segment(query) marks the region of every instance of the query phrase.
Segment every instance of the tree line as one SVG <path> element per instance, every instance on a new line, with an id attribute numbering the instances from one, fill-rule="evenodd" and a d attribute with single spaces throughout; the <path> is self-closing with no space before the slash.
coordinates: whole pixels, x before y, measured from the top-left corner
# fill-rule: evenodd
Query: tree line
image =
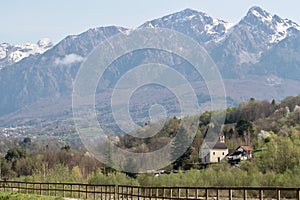
<path id="1" fill-rule="evenodd" d="M 156 177 L 152 174 L 131 174 L 119 172 L 102 164 L 83 148 L 74 148 L 66 144 L 33 141 L 28 137 L 14 144 L 1 159 L 1 178 L 18 179 L 35 181 L 56 182 L 73 182 L 127 184 L 137 185 L 202 186 L 230 185 L 261 186 L 300 186 L 300 95 L 295 97 L 289 97 L 279 103 L 272 101 L 257 101 L 253 99 L 238 106 L 226 109 L 226 119 L 221 131 L 225 135 L 227 146 L 233 149 L 240 145 L 252 145 L 256 151 L 252 160 L 243 162 L 236 166 L 232 166 L 225 161 L 218 164 L 211 165 L 205 168 L 197 163 L 201 163 L 199 156 L 200 148 L 207 129 L 211 126 L 210 117 L 214 111 L 208 111 L 199 116 L 188 117 L 199 120 L 199 125 L 192 144 L 182 156 L 162 170 L 170 172 Z M 189 127 L 180 126 L 181 119 L 175 117 L 168 120 L 158 134 L 149 138 L 136 138 L 129 135 L 118 136 L 117 145 L 121 148 L 128 149 L 134 152 L 149 152 L 159 149 L 174 138 L 176 134 L 183 133 L 181 137 L 173 141 L 172 153 L 176 154 L 176 150 L 189 135 Z M 108 150 L 107 155 L 108 160 L 112 159 L 114 153 Z"/>

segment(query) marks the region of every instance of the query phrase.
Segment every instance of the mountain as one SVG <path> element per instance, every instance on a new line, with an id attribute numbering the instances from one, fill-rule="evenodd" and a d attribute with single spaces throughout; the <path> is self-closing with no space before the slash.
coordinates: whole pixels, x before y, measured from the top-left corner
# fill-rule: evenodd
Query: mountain
<path id="1" fill-rule="evenodd" d="M 281 18 L 277 15 L 273 15 L 258 7 L 252 7 L 236 25 L 211 17 L 204 13 L 188 9 L 146 22 L 137 28 L 166 28 L 175 30 L 189 36 L 204 47 L 217 65 L 223 78 L 229 104 L 235 104 L 253 97 L 257 99 L 282 99 L 290 95 L 297 96 L 300 92 L 300 73 L 299 66 L 300 26 L 290 20 Z M 39 119 L 56 120 L 72 116 L 71 108 L 72 102 L 71 96 L 73 87 L 73 83 L 81 63 L 94 48 L 106 39 L 118 34 L 129 34 L 133 30 L 122 27 L 111 26 L 107 27 L 93 28 L 78 35 L 72 35 L 67 37 L 53 47 L 50 42 L 40 42 L 27 48 L 2 44 L 0 54 L 2 56 L 1 63 L 4 67 L 0 71 L 0 126 L 36 123 Z M 163 64 L 173 66 L 188 77 L 191 82 L 197 87 L 197 95 L 202 103 L 208 102 L 210 98 L 203 80 L 195 80 L 187 62 L 165 52 L 148 51 L 139 51 L 134 54 L 127 55 L 116 61 L 108 71 L 105 81 L 106 86 L 110 86 L 118 80 L 124 71 L 129 70 L 135 66 L 153 61 L 158 61 Z M 136 94 L 133 107 L 133 115 L 139 122 L 143 122 L 149 104 L 157 101 L 166 94 L 166 90 L 156 87 L 148 89 L 142 88 L 152 95 L 146 95 Z M 110 96 L 97 90 L 96 98 L 100 102 L 96 109 L 102 109 L 106 112 L 99 112 L 99 119 L 109 122 L 113 120 L 111 115 L 107 115 L 109 109 Z M 8 52 L 19 52 L 23 52 L 21 57 L 11 60 Z M 164 99 L 164 103 L 173 101 L 170 99 Z M 170 105 L 170 110 L 175 109 Z M 135 62 L 129 62 L 131 58 Z"/>
<path id="2" fill-rule="evenodd" d="M 70 96 L 72 91 L 72 83 L 75 78 L 77 70 L 83 60 L 91 51 L 95 47 L 102 41 L 111 36 L 121 32 L 126 32 L 128 29 L 117 27 L 105 27 L 92 29 L 79 35 L 73 36 L 69 36 L 43 54 L 30 56 L 8 67 L 3 68 L 0 72 L 0 89 L 1 93 L 0 104 L 0 115 L 3 115 L 23 109 L 31 105 L 35 105 L 42 101 L 42 106 L 46 103 L 51 104 L 45 107 L 49 109 L 45 112 L 56 110 L 53 106 L 62 104 L 60 102 L 67 101 L 70 106 L 71 104 Z M 70 109 L 70 107 L 61 109 L 63 112 Z M 43 113 L 47 115 L 50 113 Z"/>
<path id="3" fill-rule="evenodd" d="M 289 31 L 292 27 L 295 30 L 300 30 L 300 26 L 289 20 L 280 18 L 276 15 L 272 15 L 259 7 L 252 7 L 247 14 L 239 23 L 232 27 L 232 29 L 225 39 L 219 44 L 213 47 L 210 52 L 221 72 L 225 77 L 232 78 L 241 78 L 247 75 L 252 65 L 260 62 L 261 56 L 266 52 L 270 50 L 278 43 L 289 36 Z"/>
<path id="4" fill-rule="evenodd" d="M 300 81 L 300 56 L 299 58 L 300 52 L 300 32 L 296 29 L 290 28 L 289 33 L 291 36 L 284 39 L 280 42 L 274 46 L 275 47 L 270 50 L 261 56 L 260 62 L 253 66 L 251 70 L 251 74 L 262 75 L 271 74 L 280 77 L 284 79 L 290 79 Z"/>
<path id="5" fill-rule="evenodd" d="M 52 48 L 53 46 L 52 42 L 47 38 L 45 38 L 40 40 L 35 44 L 33 44 L 27 43 L 23 45 L 11 45 L 7 43 L 4 43 L 0 44 L 0 70 L 4 67 L 15 63 L 20 61 L 25 58 L 30 56 L 33 55 L 41 54 L 48 50 Z"/>
<path id="6" fill-rule="evenodd" d="M 187 35 L 199 42 L 200 44 L 204 44 L 208 42 L 216 40 L 217 41 L 225 35 L 230 29 L 233 25 L 232 23 L 226 22 L 222 20 L 216 19 L 211 17 L 205 13 L 196 11 L 191 9 L 185 9 L 183 11 L 168 15 L 161 18 L 149 21 L 140 26 L 139 28 L 165 28 L 175 30 L 182 33 Z"/>

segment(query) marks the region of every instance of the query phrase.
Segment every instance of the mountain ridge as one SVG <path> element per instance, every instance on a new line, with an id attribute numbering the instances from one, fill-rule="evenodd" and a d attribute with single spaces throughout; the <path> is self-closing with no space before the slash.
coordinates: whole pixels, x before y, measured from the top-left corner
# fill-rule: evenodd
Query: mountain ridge
<path id="1" fill-rule="evenodd" d="M 8 43 L 4 43 L 0 44 L 0 69 L 8 65 L 10 65 L 18 62 L 25 58 L 26 58 L 32 55 L 38 55 L 42 54 L 53 47 L 53 43 L 48 38 L 44 38 L 40 40 L 35 44 L 32 44 L 28 43 L 21 45 L 11 45 Z"/>
<path id="2" fill-rule="evenodd" d="M 300 28 L 296 23 L 269 13 L 258 7 L 252 7 L 238 23 L 234 25 L 225 21 L 213 18 L 202 12 L 188 9 L 143 23 L 139 28 L 153 28 L 157 27 L 164 28 L 170 28 L 189 36 L 205 48 L 218 67 L 224 80 L 228 96 L 234 102 L 239 102 L 244 99 L 251 99 L 249 97 L 283 99 L 287 95 L 297 95 L 300 91 L 297 86 L 300 82 L 300 73 L 298 69 L 299 63 L 297 59 L 298 45 L 292 45 L 296 42 L 286 42 L 290 40 L 300 41 L 300 38 L 296 37 L 299 33 Z M 92 28 L 80 34 L 68 36 L 48 50 L 41 54 L 35 54 L 27 57 L 0 70 L 0 91 L 2 95 L 0 99 L 0 120 L 2 125 L 12 123 L 14 117 L 21 121 L 44 117 L 41 113 L 34 110 L 34 105 L 47 108 L 44 112 L 45 116 L 50 113 L 52 118 L 56 116 L 62 116 L 66 113 L 71 114 L 71 101 L 72 85 L 81 63 L 98 44 L 117 34 L 129 34 L 134 29 L 112 26 Z M 274 67 L 279 69 L 278 64 L 273 63 L 271 67 L 265 66 L 281 57 L 281 68 L 286 68 L 292 76 L 284 76 L 280 70 L 274 74 Z M 166 56 L 160 53 L 159 58 L 167 64 L 175 65 L 180 64 L 185 68 L 185 64 L 174 62 L 173 56 Z M 293 55 L 291 63 L 285 59 L 284 48 L 289 49 L 289 55 Z M 145 62 L 146 55 L 141 55 L 136 62 L 141 63 Z M 277 52 L 284 52 L 279 58 Z M 197 95 L 207 97 L 207 93 Z M 112 74 L 111 78 L 117 77 Z"/>

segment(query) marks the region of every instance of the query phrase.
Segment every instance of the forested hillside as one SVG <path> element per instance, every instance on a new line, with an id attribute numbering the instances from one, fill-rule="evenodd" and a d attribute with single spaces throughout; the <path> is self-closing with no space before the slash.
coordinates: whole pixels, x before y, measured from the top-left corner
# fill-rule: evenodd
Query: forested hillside
<path id="1" fill-rule="evenodd" d="M 52 141 L 42 142 L 26 137 L 18 141 L 11 141 L 9 149 L 1 159 L 1 178 L 53 182 L 79 182 L 145 185 L 187 185 L 191 186 L 202 185 L 256 185 L 300 186 L 300 95 L 295 97 L 289 97 L 281 102 L 256 101 L 252 99 L 239 105 L 238 107 L 228 108 L 225 122 L 222 129 L 228 147 L 234 149 L 241 145 L 248 145 L 254 147 L 254 157 L 249 161 L 244 161 L 232 166 L 225 161 L 210 165 L 201 165 L 199 153 L 207 128 L 212 125 L 210 117 L 213 111 L 208 111 L 199 116 L 189 116 L 200 121 L 199 128 L 192 144 L 185 154 L 169 166 L 164 169 L 167 173 L 155 178 L 153 174 L 127 174 L 119 172 L 102 164 L 83 148 L 74 147 L 64 143 Z M 188 128 L 180 126 L 180 119 L 175 117 L 168 120 L 159 133 L 150 138 L 138 139 L 128 135 L 114 136 L 112 138 L 118 137 L 117 146 L 136 152 L 149 152 L 160 148 L 167 143 L 180 131 L 189 132 Z M 145 123 L 144 128 L 152 125 Z M 181 143 L 177 139 L 176 143 Z M 195 169 L 186 171 L 191 168 Z"/>

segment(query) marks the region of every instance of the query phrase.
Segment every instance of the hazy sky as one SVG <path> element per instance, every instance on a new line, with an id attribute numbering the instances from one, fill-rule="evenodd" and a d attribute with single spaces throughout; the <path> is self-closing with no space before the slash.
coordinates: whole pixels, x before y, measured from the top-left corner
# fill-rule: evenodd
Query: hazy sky
<path id="1" fill-rule="evenodd" d="M 35 0 L 0 0 L 1 4 L 1 20 L 0 43 L 7 42 L 13 44 L 20 44 L 28 42 L 35 42 L 40 39 L 46 37 L 50 38 L 55 44 L 66 36 L 80 33 L 85 31 L 90 28 L 111 25 L 116 25 L 134 28 L 142 24 L 143 22 L 182 10 L 186 8 L 190 8 L 207 13 L 213 17 L 236 23 L 245 15 L 250 7 L 257 5 L 270 12 L 284 18 L 288 18 L 300 24 L 300 0 L 286 0 L 282 1 L 278 0 L 203 0 L 110 0 Z"/>

